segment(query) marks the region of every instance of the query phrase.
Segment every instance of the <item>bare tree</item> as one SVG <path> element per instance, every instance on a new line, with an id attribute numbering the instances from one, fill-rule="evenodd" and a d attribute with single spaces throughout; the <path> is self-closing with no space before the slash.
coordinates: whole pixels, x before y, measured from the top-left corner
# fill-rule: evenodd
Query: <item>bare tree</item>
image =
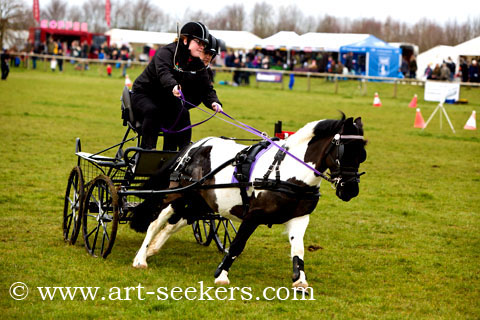
<path id="1" fill-rule="evenodd" d="M 303 20 L 303 15 L 299 9 L 295 5 L 291 5 L 287 7 L 281 6 L 278 11 L 278 18 L 276 27 L 276 31 L 291 31 L 300 32 L 300 25 Z"/>
<path id="2" fill-rule="evenodd" d="M 105 32 L 107 28 L 105 20 L 105 3 L 101 1 L 95 0 L 88 0 L 83 3 L 82 7 L 83 11 L 83 21 L 87 22 L 89 27 L 89 32 Z"/>
<path id="3" fill-rule="evenodd" d="M 44 10 L 44 14 L 47 19 L 52 20 L 64 20 L 67 16 L 68 7 L 68 3 L 64 0 L 51 0 Z"/>
<path id="4" fill-rule="evenodd" d="M 3 48 L 4 42 L 8 37 L 13 37 L 13 32 L 27 28 L 34 25 L 32 16 L 32 12 L 28 10 L 23 0 L 0 0 L 0 49 Z"/>
<path id="5" fill-rule="evenodd" d="M 340 33 L 342 30 L 340 23 L 338 18 L 329 15 L 325 15 L 324 17 L 319 19 L 316 30 L 317 32 L 334 33 Z"/>
<path id="6" fill-rule="evenodd" d="M 273 6 L 272 6 L 265 2 L 257 3 L 253 7 L 251 14 L 252 28 L 252 32 L 261 38 L 265 38 L 273 34 L 275 29 L 275 24 L 273 19 L 275 12 Z"/>
<path id="7" fill-rule="evenodd" d="M 221 15 L 222 11 L 227 19 L 226 22 L 225 30 L 236 30 L 238 31 L 243 30 L 246 17 L 246 13 L 243 4 L 240 5 L 230 5 L 226 7 L 222 10 L 221 11 L 220 15 Z"/>
<path id="8" fill-rule="evenodd" d="M 74 5 L 70 7 L 69 7 L 65 18 L 71 21 L 84 21 L 83 18 L 83 11 L 79 6 L 75 5 Z"/>

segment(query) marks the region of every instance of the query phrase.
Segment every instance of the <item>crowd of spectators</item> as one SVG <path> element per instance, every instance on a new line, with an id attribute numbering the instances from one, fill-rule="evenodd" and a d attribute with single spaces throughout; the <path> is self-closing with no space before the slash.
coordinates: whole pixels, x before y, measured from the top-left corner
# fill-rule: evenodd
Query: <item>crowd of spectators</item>
<path id="1" fill-rule="evenodd" d="M 365 59 L 360 56 L 354 56 L 351 52 L 340 57 L 338 53 L 332 52 L 292 52 L 288 56 L 286 51 L 278 50 L 274 51 L 256 50 L 242 51 L 243 50 L 222 52 L 215 60 L 213 65 L 235 68 L 245 68 L 302 71 L 350 75 L 365 75 Z M 66 57 L 72 57 L 72 59 L 49 59 L 52 70 L 63 71 L 63 61 L 66 60 L 75 65 L 77 69 L 89 69 L 88 63 L 79 63 L 77 58 L 102 59 L 118 61 L 108 63 L 110 67 L 122 68 L 122 77 L 126 75 L 127 69 L 132 61 L 148 62 L 158 49 L 151 44 L 144 45 L 138 57 L 130 45 L 126 44 L 119 46 L 114 43 L 108 45 L 106 41 L 98 45 L 94 44 L 90 45 L 85 41 L 76 40 L 69 42 L 49 37 L 48 42 L 35 45 L 31 43 L 27 45 L 26 51 L 30 53 L 43 54 Z M 480 70 L 477 60 L 461 58 L 458 65 L 449 57 L 441 63 L 435 64 L 429 64 L 423 73 L 423 79 L 434 80 L 469 82 L 480 83 Z M 413 79 L 417 77 L 417 64 L 416 59 L 414 55 L 408 58 L 403 56 L 400 71 L 404 77 Z M 249 85 L 251 73 L 244 70 L 233 71 L 233 85 Z M 11 60 L 11 64 L 19 65 L 20 60 L 17 56 Z M 35 69 L 38 57 L 32 57 L 32 64 Z M 333 80 L 333 77 L 327 77 L 327 80 Z"/>
<path id="2" fill-rule="evenodd" d="M 289 58 L 285 51 L 250 50 L 246 52 L 240 51 L 230 51 L 223 53 L 217 62 L 218 65 L 234 68 L 248 68 L 278 70 L 285 70 L 311 72 L 339 74 L 361 74 L 365 72 L 365 65 L 353 59 L 353 53 L 346 54 L 343 58 L 345 65 L 339 58 L 337 53 L 303 53 L 305 52 L 293 53 Z M 233 85 L 249 84 L 249 77 L 251 73 L 247 71 L 233 71 Z M 333 76 L 326 79 L 333 79 Z"/>
<path id="3" fill-rule="evenodd" d="M 445 62 L 445 60 L 440 64 L 438 62 L 432 70 L 432 63 L 428 64 L 428 65 L 424 72 L 424 78 L 428 80 L 435 80 L 452 81 L 456 79 L 462 82 L 480 83 L 480 70 L 478 65 L 477 60 L 473 59 L 470 61 L 464 58 L 460 58 L 460 60 L 457 73 L 457 66 L 449 56 Z"/>
<path id="4" fill-rule="evenodd" d="M 130 64 L 135 58 L 135 53 L 129 45 L 125 44 L 118 46 L 116 44 L 108 45 L 106 41 L 99 45 L 95 44 L 89 45 L 87 41 L 74 40 L 70 42 L 57 40 L 50 36 L 46 43 L 40 43 L 36 45 L 32 42 L 27 45 L 26 51 L 30 53 L 41 54 L 46 54 L 56 56 L 59 58 L 49 58 L 51 70 L 55 71 L 57 67 L 61 73 L 63 70 L 63 61 L 68 60 L 79 70 L 83 68 L 88 71 L 89 65 L 78 60 L 79 58 L 86 59 L 105 59 L 118 61 L 114 64 L 116 68 L 123 68 L 122 72 L 122 76 L 126 76 L 126 71 Z M 32 61 L 33 68 L 36 68 L 37 57 L 33 56 Z M 72 59 L 65 59 L 62 57 L 71 57 Z"/>

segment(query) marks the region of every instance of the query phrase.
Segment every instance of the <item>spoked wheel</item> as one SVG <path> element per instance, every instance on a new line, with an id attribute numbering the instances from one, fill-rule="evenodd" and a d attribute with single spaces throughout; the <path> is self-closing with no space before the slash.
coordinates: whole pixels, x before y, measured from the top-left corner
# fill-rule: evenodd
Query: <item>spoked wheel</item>
<path id="1" fill-rule="evenodd" d="M 214 233 L 214 227 L 215 221 L 213 220 L 197 220 L 192 223 L 192 225 L 193 233 L 197 242 L 198 243 L 202 245 L 207 246 L 211 243 Z"/>
<path id="2" fill-rule="evenodd" d="M 97 176 L 89 188 L 85 199 L 82 218 L 83 220 L 83 235 L 87 251 L 93 256 L 99 256 L 106 258 L 111 251 L 115 240 L 118 224 L 118 215 L 119 209 L 117 192 L 110 178 L 104 175 Z"/>
<path id="3" fill-rule="evenodd" d="M 219 251 L 224 253 L 228 252 L 230 246 L 237 233 L 237 229 L 231 220 L 225 218 L 221 218 L 217 220 L 212 220 L 215 224 L 215 233 L 213 237 Z"/>
<path id="4" fill-rule="evenodd" d="M 63 236 L 65 241 L 73 245 L 76 241 L 80 230 L 81 220 L 81 212 L 84 196 L 84 184 L 83 175 L 80 167 L 76 166 L 72 170 L 69 176 L 64 201 L 63 224 Z"/>

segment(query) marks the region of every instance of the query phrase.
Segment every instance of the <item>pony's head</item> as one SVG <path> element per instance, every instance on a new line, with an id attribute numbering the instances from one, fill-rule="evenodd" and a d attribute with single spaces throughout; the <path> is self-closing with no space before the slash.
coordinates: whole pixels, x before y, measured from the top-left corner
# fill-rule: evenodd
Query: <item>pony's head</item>
<path id="1" fill-rule="evenodd" d="M 305 161 L 315 163 L 316 169 L 322 172 L 329 168 L 330 174 L 330 180 L 334 184 L 337 196 L 344 201 L 348 201 L 358 195 L 360 178 L 363 173 L 358 172 L 360 164 L 366 160 L 366 151 L 365 149 L 366 141 L 363 136 L 363 126 L 361 118 L 346 118 L 344 113 L 341 120 L 324 120 L 317 123 L 313 131 L 313 136 L 308 145 L 307 151 L 305 155 Z"/>

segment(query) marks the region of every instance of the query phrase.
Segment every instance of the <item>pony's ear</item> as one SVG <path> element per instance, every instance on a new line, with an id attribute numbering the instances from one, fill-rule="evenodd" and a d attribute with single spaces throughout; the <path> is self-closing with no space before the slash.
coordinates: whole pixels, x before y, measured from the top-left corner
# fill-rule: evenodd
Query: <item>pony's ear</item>
<path id="1" fill-rule="evenodd" d="M 363 124 L 361 120 L 361 117 L 359 117 L 355 119 L 354 122 L 355 126 L 360 129 L 364 128 L 363 127 Z"/>

